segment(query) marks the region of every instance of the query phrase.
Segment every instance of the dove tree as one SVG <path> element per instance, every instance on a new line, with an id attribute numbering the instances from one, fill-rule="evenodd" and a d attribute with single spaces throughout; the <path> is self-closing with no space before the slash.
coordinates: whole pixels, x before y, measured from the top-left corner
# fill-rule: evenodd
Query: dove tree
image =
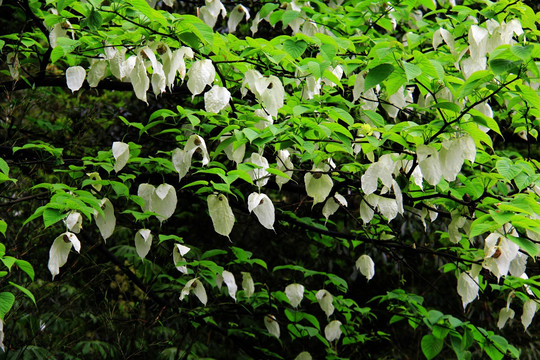
<path id="1" fill-rule="evenodd" d="M 220 1 L 72 0 L 6 0 L 0 3 L 1 92 L 0 199 L 1 269 L 0 310 L 0 348 L 11 358 L 126 358 L 150 354 L 160 358 L 310 359 L 385 358 L 535 358 L 540 356 L 540 338 L 535 315 L 539 307 L 540 289 L 537 258 L 540 253 L 540 152 L 537 141 L 540 124 L 540 58 L 538 5 L 531 1 L 392 0 L 384 2 L 341 0 Z"/>

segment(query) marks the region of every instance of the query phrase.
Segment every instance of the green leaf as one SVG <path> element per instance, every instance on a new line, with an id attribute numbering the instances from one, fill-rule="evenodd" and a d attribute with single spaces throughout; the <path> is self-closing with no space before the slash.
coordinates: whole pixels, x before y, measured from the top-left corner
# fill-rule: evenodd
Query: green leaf
<path id="1" fill-rule="evenodd" d="M 529 240 L 525 238 L 513 236 L 514 235 L 507 235 L 508 240 L 509 239 L 516 244 L 520 246 L 520 248 L 526 251 L 531 257 L 535 258 L 540 252 L 540 251 L 536 244 Z"/>
<path id="2" fill-rule="evenodd" d="M 515 73 L 519 68 L 522 63 L 522 61 L 513 61 L 506 59 L 493 59 L 489 61 L 490 68 L 491 68 L 494 74 L 499 75 L 507 72 L 511 72 Z"/>
<path id="3" fill-rule="evenodd" d="M 2 233 L 5 237 L 5 233 L 7 229 L 7 223 L 5 221 L 1 220 L 0 221 L 0 233 Z"/>
<path id="4" fill-rule="evenodd" d="M 502 158 L 496 162 L 496 168 L 499 173 L 505 180 L 510 181 L 516 177 L 522 170 L 519 166 L 514 165 L 512 161 L 506 158 Z"/>
<path id="5" fill-rule="evenodd" d="M 301 12 L 300 11 L 288 10 L 284 12 L 281 19 L 282 21 L 283 27 L 285 27 L 292 21 L 301 16 Z"/>
<path id="6" fill-rule="evenodd" d="M 146 0 L 133 0 L 129 2 L 133 7 L 139 11 L 144 15 L 152 22 L 158 22 L 162 27 L 168 27 L 168 22 L 162 14 L 150 7 Z"/>
<path id="7" fill-rule="evenodd" d="M 61 220 L 67 216 L 63 211 L 56 209 L 50 208 L 46 208 L 43 212 L 43 218 L 44 224 L 46 228 L 52 225 Z"/>
<path id="8" fill-rule="evenodd" d="M 423 337 L 421 341 L 421 348 L 424 355 L 428 360 L 431 360 L 441 352 L 444 343 L 442 339 L 439 339 L 432 335 L 428 334 Z"/>
<path id="9" fill-rule="evenodd" d="M 420 67 L 414 64 L 403 61 L 403 65 L 406 76 L 409 81 L 417 77 L 422 74 L 422 71 Z"/>
<path id="10" fill-rule="evenodd" d="M 25 260 L 17 259 L 15 262 L 16 265 L 29 276 L 32 281 L 34 281 L 35 273 L 33 268 L 31 264 Z"/>
<path id="11" fill-rule="evenodd" d="M 449 110 L 453 112 L 458 113 L 461 111 L 461 108 L 456 104 L 452 102 L 446 102 L 442 101 L 444 102 L 439 102 L 432 105 L 430 106 L 433 108 L 444 109 Z"/>
<path id="12" fill-rule="evenodd" d="M 369 71 L 365 78 L 365 91 L 370 89 L 383 82 L 394 70 L 394 66 L 390 64 L 380 64 Z"/>
<path id="13" fill-rule="evenodd" d="M 2 319 L 3 320 L 6 314 L 11 308 L 13 305 L 15 300 L 15 296 L 12 293 L 8 292 L 1 292 L 0 295 L 0 319 Z"/>
<path id="14" fill-rule="evenodd" d="M 531 55 L 534 47 L 533 45 L 523 45 L 525 46 L 519 45 L 513 45 L 510 49 L 512 53 L 518 57 L 523 60 L 527 60 Z"/>
<path id="15" fill-rule="evenodd" d="M 34 295 L 27 289 L 26 288 L 22 286 L 17 284 L 10 281 L 9 284 L 15 287 L 25 294 L 27 297 L 31 299 L 33 303 L 37 306 Z"/>

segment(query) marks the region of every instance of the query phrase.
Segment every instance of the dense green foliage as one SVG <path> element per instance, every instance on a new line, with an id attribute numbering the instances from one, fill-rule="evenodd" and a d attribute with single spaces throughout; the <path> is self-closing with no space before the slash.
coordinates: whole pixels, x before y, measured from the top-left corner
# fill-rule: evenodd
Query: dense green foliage
<path id="1" fill-rule="evenodd" d="M 0 273 L 0 338 L 6 359 L 131 359 L 152 356 L 161 359 L 285 359 L 538 358 L 540 351 L 535 315 L 540 295 L 540 274 L 536 259 L 540 252 L 540 152 L 536 143 L 540 126 L 538 16 L 528 3 L 517 1 L 394 0 L 378 3 L 354 0 L 257 2 L 183 1 L 22 0 L 4 2 L 0 8 L 2 66 L 0 112 L 0 259 L 5 266 Z"/>

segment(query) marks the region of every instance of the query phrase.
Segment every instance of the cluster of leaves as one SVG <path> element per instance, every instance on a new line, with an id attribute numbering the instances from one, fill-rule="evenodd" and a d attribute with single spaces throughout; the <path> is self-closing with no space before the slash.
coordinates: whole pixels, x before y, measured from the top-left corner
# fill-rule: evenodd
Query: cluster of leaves
<path id="1" fill-rule="evenodd" d="M 535 144 L 540 126 L 538 15 L 521 1 L 499 1 L 495 3 L 410 0 L 373 4 L 369 1 L 294 1 L 230 4 L 209 0 L 196 9 L 176 1 L 28 1 L 2 4 L 24 20 L 22 30 L 1 36 L 0 46 L 7 62 L 4 71 L 3 173 L 16 166 L 17 177 L 27 188 L 5 184 L 5 207 L 21 204 L 20 215 L 2 214 L 7 246 L 15 251 L 37 245 L 28 259 L 35 266 L 46 257 L 50 274 L 37 270 L 40 285 L 48 275 L 70 294 L 86 295 L 108 305 L 85 314 L 102 319 L 104 334 L 74 335 L 72 352 L 105 357 L 131 356 L 138 351 L 159 353 L 162 357 L 226 357 L 224 349 L 237 348 L 234 358 L 310 358 L 320 353 L 331 359 L 365 356 L 385 358 L 421 351 L 428 360 L 446 351 L 464 360 L 485 352 L 491 359 L 518 358 L 529 333 L 506 339 L 500 329 L 522 308 L 521 324 L 527 331 L 536 311 L 540 289 L 534 263 L 540 251 L 540 164 Z M 73 94 L 57 92 L 58 101 L 91 108 L 110 101 L 111 110 L 96 109 L 94 115 L 61 117 L 52 110 L 38 117 L 22 105 L 41 87 L 67 87 Z M 18 357 L 32 347 L 38 354 L 45 339 L 71 325 L 55 325 L 51 313 L 32 314 L 34 333 L 20 341 L 8 340 L 8 356 Z M 117 317 L 148 323 L 148 334 L 132 328 L 130 339 L 110 339 L 120 326 Z M 84 279 L 96 268 L 106 296 L 87 288 Z M 64 343 L 58 343 L 39 356 L 69 356 Z M 37 242 L 19 243 L 21 230 Z M 30 275 L 31 267 L 19 260 L 18 266 Z M 382 350 L 378 345 L 391 342 L 395 350 Z M 412 336 L 396 335 L 398 327 Z M 75 250 L 81 260 L 67 258 Z M 405 318 L 411 328 L 399 327 Z M 33 299 L 28 289 L 15 285 Z"/>

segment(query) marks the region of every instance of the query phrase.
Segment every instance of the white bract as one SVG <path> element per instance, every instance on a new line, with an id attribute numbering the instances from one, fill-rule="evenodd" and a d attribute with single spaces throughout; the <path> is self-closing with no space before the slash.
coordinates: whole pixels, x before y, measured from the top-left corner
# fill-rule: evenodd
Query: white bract
<path id="1" fill-rule="evenodd" d="M 228 105 L 231 98 L 231 94 L 225 87 L 221 87 L 217 85 L 214 85 L 211 90 L 210 90 L 204 94 L 205 108 L 206 112 L 217 113 Z"/>
<path id="2" fill-rule="evenodd" d="M 220 0 L 205 0 L 205 5 L 199 9 L 199 15 L 206 24 L 212 28 L 215 26 L 218 17 L 221 12 L 222 17 L 226 17 L 227 13 L 226 9 Z"/>
<path id="3" fill-rule="evenodd" d="M 278 338 L 280 337 L 280 328 L 278 323 L 274 315 L 268 315 L 264 317 L 264 322 L 265 326 L 270 334 Z"/>
<path id="4" fill-rule="evenodd" d="M 521 318 L 521 322 L 524 327 L 525 331 L 531 323 L 534 316 L 537 310 L 538 306 L 536 301 L 532 299 L 529 299 L 524 303 L 523 308 L 523 312 Z"/>
<path id="5" fill-rule="evenodd" d="M 305 351 L 304 351 L 300 353 L 299 353 L 294 360 L 312 360 L 312 357 L 309 352 Z"/>
<path id="6" fill-rule="evenodd" d="M 182 290 L 179 298 L 181 302 L 183 300 L 185 296 L 189 295 L 190 292 L 193 292 L 202 304 L 205 305 L 207 304 L 207 295 L 204 287 L 202 283 L 198 278 L 195 278 L 188 281 Z"/>
<path id="7" fill-rule="evenodd" d="M 325 165 L 314 166 L 312 170 L 304 175 L 304 179 L 305 187 L 307 195 L 313 198 L 313 207 L 318 203 L 323 202 L 327 198 L 330 193 L 333 186 L 332 178 L 327 174 L 322 173 L 327 172 L 331 169 L 328 165 L 324 164 Z"/>
<path id="8" fill-rule="evenodd" d="M 442 171 L 439 159 L 439 154 L 435 148 L 431 146 L 427 145 L 418 145 L 416 152 L 419 166 L 421 170 L 423 178 L 430 184 L 434 186 L 438 184 L 442 176 Z"/>
<path id="9" fill-rule="evenodd" d="M 53 281 L 55 276 L 59 274 L 59 268 L 63 266 L 67 261 L 69 253 L 72 247 L 78 252 L 80 252 L 81 245 L 80 242 L 75 234 L 70 232 L 65 232 L 57 237 L 54 241 L 50 249 L 49 253 L 49 257 L 48 268 L 52 275 Z"/>
<path id="10" fill-rule="evenodd" d="M 88 83 L 90 87 L 97 87 L 100 81 L 106 77 L 108 64 L 106 60 L 100 59 L 101 60 L 94 61 L 91 66 L 88 72 L 87 79 Z"/>
<path id="11" fill-rule="evenodd" d="M 284 106 L 284 96 L 285 92 L 282 84 L 279 78 L 275 76 L 270 76 L 268 79 L 268 84 L 265 90 L 262 95 L 262 99 L 261 99 L 266 110 L 272 117 L 277 117 L 277 113 L 280 108 Z"/>
<path id="12" fill-rule="evenodd" d="M 291 177 L 293 173 L 292 169 L 294 168 L 293 164 L 290 158 L 290 152 L 285 149 L 283 150 L 278 150 L 278 154 L 276 158 L 277 169 L 283 172 L 288 176 Z M 281 176 L 276 176 L 275 180 L 280 190 L 283 184 L 287 183 L 291 179 Z"/>
<path id="13" fill-rule="evenodd" d="M 316 293 L 316 298 L 321 308 L 325 313 L 327 317 L 331 316 L 334 311 L 333 301 L 333 297 L 329 291 L 322 289 Z"/>
<path id="14" fill-rule="evenodd" d="M 166 44 L 166 52 L 162 55 L 163 69 L 166 76 L 166 83 L 170 90 L 173 87 L 177 73 L 179 74 L 182 81 L 184 80 L 186 73 L 186 67 L 185 63 L 184 58 L 192 59 L 194 55 L 193 50 L 188 47 L 183 47 L 172 52 Z"/>
<path id="15" fill-rule="evenodd" d="M 257 153 L 252 153 L 251 157 L 245 160 L 259 167 L 252 170 L 248 171 L 248 173 L 251 178 L 257 186 L 261 187 L 266 185 L 269 179 L 267 170 L 265 170 L 269 168 L 269 164 L 267 159 L 261 155 Z"/>
<path id="16" fill-rule="evenodd" d="M 156 188 L 150 184 L 143 183 L 139 185 L 138 192 L 138 196 L 144 199 L 144 205 L 142 210 L 145 211 L 155 212 L 160 222 L 168 219 L 173 215 L 177 204 L 177 200 L 176 189 L 172 186 L 168 184 L 161 184 Z"/>
<path id="17" fill-rule="evenodd" d="M 473 301 L 478 297 L 479 286 L 479 282 L 478 275 L 481 268 L 477 265 L 473 265 L 470 272 L 462 272 L 459 277 L 457 284 L 457 291 L 461 298 L 464 310 L 465 310 L 467 305 Z"/>
<path id="18" fill-rule="evenodd" d="M 323 216 L 325 216 L 326 220 L 338 210 L 340 206 L 347 207 L 347 202 L 345 198 L 341 195 L 337 193 L 332 197 L 328 198 L 323 207 L 322 212 Z"/>
<path id="19" fill-rule="evenodd" d="M 484 260 L 482 264 L 483 267 L 491 271 L 498 279 L 502 276 L 506 276 L 509 271 L 511 262 L 518 256 L 519 246 L 503 235 L 507 233 L 514 236 L 518 236 L 516 230 L 511 228 L 510 224 L 506 224 L 503 229 L 501 229 L 496 232 L 490 234 L 484 241 L 485 244 L 484 249 Z"/>
<path id="20" fill-rule="evenodd" d="M 254 192 L 248 196 L 248 212 L 254 212 L 262 226 L 270 230 L 274 230 L 273 226 L 275 219 L 275 212 L 273 204 L 269 197 L 267 195 Z"/>
<path id="21" fill-rule="evenodd" d="M 236 144 L 232 143 L 223 149 L 228 159 L 232 161 L 236 162 L 236 164 L 240 164 L 244 159 L 245 152 L 246 148 L 246 144 L 244 143 L 238 145 L 235 149 L 235 145 Z M 221 141 L 225 141 L 228 137 L 229 139 L 231 137 L 227 135 L 228 136 L 223 136 L 221 137 Z"/>
<path id="22" fill-rule="evenodd" d="M 251 297 L 254 294 L 255 290 L 254 282 L 250 273 L 248 272 L 242 272 L 242 287 L 247 298 Z"/>
<path id="23" fill-rule="evenodd" d="M 141 229 L 136 233 L 135 238 L 135 245 L 137 254 L 143 259 L 145 258 L 149 251 L 151 246 L 153 237 L 150 230 L 148 229 Z"/>
<path id="24" fill-rule="evenodd" d="M 356 262 L 356 266 L 360 273 L 365 276 L 368 281 L 372 279 L 375 273 L 375 265 L 373 261 L 369 256 L 364 254 L 359 257 Z"/>
<path id="25" fill-rule="evenodd" d="M 234 215 L 230 206 L 228 200 L 226 196 L 222 194 L 217 195 L 213 194 L 208 196 L 207 201 L 209 212 L 211 218 L 213 223 L 214 229 L 217 233 L 222 235 L 228 237 L 231 232 L 234 225 L 235 220 Z"/>
<path id="26" fill-rule="evenodd" d="M 84 68 L 80 66 L 71 66 L 66 71 L 66 80 L 68 88 L 73 92 L 78 91 L 82 86 L 86 77 L 86 72 Z"/>
<path id="27" fill-rule="evenodd" d="M 381 156 L 379 160 L 371 165 L 361 177 L 361 183 L 362 189 L 367 196 L 372 193 L 378 188 L 378 180 L 380 179 L 383 185 L 389 188 L 393 186 L 393 179 L 392 175 L 394 170 L 395 164 L 391 157 L 391 154 L 386 154 Z"/>
<path id="28" fill-rule="evenodd" d="M 324 328 L 325 337 L 328 341 L 332 341 L 337 340 L 339 339 L 342 333 L 340 326 L 343 324 L 341 322 L 337 320 L 333 320 Z"/>
<path id="29" fill-rule="evenodd" d="M 136 97 L 141 100 L 147 103 L 147 91 L 150 85 L 150 81 L 147 75 L 147 71 L 143 60 L 140 55 L 135 58 L 134 68 L 129 72 L 126 71 L 129 75 Z"/>
<path id="30" fill-rule="evenodd" d="M 178 265 L 179 262 L 184 262 L 185 260 L 183 256 L 189 252 L 190 248 L 181 244 L 176 243 L 174 244 L 173 253 L 173 262 L 177 270 L 184 274 L 187 274 L 187 266 L 185 265 Z"/>
<path id="31" fill-rule="evenodd" d="M 499 313 L 499 318 L 497 324 L 498 328 L 501 329 L 505 326 L 506 322 L 510 319 L 513 319 L 515 314 L 514 310 L 513 310 L 508 306 L 506 307 L 501 309 Z"/>
<path id="32" fill-rule="evenodd" d="M 123 142 L 114 142 L 112 146 L 112 152 L 116 162 L 115 163 L 114 168 L 115 172 L 118 172 L 122 170 L 127 163 L 129 159 L 129 145 Z"/>
<path id="33" fill-rule="evenodd" d="M 239 4 L 234 8 L 229 16 L 228 23 L 228 28 L 230 33 L 234 33 L 236 30 L 237 26 L 244 17 L 245 15 L 246 19 L 246 22 L 250 17 L 249 10 L 245 7 L 244 6 Z"/>
<path id="34" fill-rule="evenodd" d="M 94 212 L 94 218 L 102 236 L 105 242 L 113 233 L 116 225 L 116 218 L 114 214 L 114 208 L 112 204 L 109 199 L 105 198 L 101 200 L 101 208 L 104 214 L 104 216 L 96 210 Z"/>
<path id="35" fill-rule="evenodd" d="M 172 151 L 172 159 L 173 165 L 175 169 L 179 174 L 179 181 L 186 175 L 190 168 L 193 155 L 196 152 L 202 154 L 202 165 L 205 166 L 209 163 L 210 159 L 204 139 L 198 135 L 194 134 L 189 137 L 183 150 L 178 148 Z"/>
<path id="36" fill-rule="evenodd" d="M 199 94 L 204 91 L 205 87 L 212 84 L 214 80 L 215 76 L 215 69 L 213 64 L 211 60 L 207 59 L 203 60 L 198 60 L 193 63 L 187 73 L 188 79 L 187 86 L 191 93 L 192 93 L 192 97 Z"/>
<path id="37" fill-rule="evenodd" d="M 224 283 L 225 283 L 228 289 L 229 295 L 232 298 L 236 301 L 236 297 L 237 287 L 234 276 L 230 271 L 224 270 L 221 275 Z"/>
<path id="38" fill-rule="evenodd" d="M 82 220 L 83 220 L 82 216 L 79 212 L 73 211 L 75 212 L 70 212 L 66 218 L 65 217 L 64 222 L 67 228 L 67 230 L 73 233 L 79 233 L 82 227 Z"/>
<path id="39" fill-rule="evenodd" d="M 285 289 L 285 293 L 291 305 L 292 306 L 296 308 L 299 305 L 303 298 L 304 290 L 304 286 L 300 284 L 295 283 L 288 285 Z"/>

